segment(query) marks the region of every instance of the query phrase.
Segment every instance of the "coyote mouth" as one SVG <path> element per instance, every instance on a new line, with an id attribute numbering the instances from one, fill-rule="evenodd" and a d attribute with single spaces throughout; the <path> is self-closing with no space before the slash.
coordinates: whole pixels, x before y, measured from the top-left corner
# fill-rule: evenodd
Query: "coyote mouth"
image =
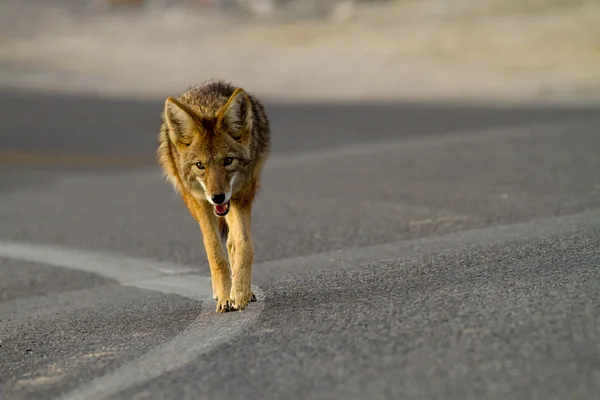
<path id="1" fill-rule="evenodd" d="M 227 203 L 214 206 L 214 211 L 217 216 L 222 217 L 223 217 L 228 214 L 230 208 L 230 204 L 228 201 Z"/>

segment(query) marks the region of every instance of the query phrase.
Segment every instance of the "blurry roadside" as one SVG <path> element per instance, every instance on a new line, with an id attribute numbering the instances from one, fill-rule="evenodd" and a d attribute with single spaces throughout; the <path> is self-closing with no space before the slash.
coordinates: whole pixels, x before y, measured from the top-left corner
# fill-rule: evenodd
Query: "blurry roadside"
<path id="1" fill-rule="evenodd" d="M 226 78 L 258 95 L 280 100 L 441 100 L 448 99 L 500 101 L 598 102 L 600 94 L 600 2 L 593 0 L 407 0 L 400 1 L 294 0 L 81 0 L 9 0 L 0 3 L 0 85 L 130 97 L 159 96 L 176 93 L 195 83 L 211 78 Z"/>

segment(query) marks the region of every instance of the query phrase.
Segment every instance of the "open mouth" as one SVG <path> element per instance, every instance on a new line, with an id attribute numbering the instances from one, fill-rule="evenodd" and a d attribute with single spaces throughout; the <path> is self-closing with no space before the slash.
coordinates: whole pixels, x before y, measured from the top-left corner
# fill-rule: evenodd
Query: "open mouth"
<path id="1" fill-rule="evenodd" d="M 214 211 L 217 216 L 222 217 L 223 217 L 228 214 L 230 206 L 228 205 L 230 204 L 228 201 L 227 203 L 214 206 Z"/>

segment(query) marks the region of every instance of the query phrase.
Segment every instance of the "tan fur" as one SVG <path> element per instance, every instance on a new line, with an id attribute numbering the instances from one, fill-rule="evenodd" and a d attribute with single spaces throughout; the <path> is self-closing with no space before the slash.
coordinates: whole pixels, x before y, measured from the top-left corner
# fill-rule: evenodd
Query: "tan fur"
<path id="1" fill-rule="evenodd" d="M 200 225 L 213 283 L 213 294 L 217 302 L 216 311 L 243 310 L 255 297 L 251 290 L 251 277 L 254 254 L 251 230 L 251 218 L 252 206 L 259 187 L 262 170 L 269 153 L 270 141 L 270 131 L 268 119 L 263 106 L 258 100 L 243 90 L 222 81 L 210 81 L 192 87 L 177 98 L 167 97 L 159 134 L 158 161 L 166 177 L 180 194 L 190 213 Z M 223 217 L 216 216 L 214 204 L 208 202 L 217 194 L 231 194 L 228 213 Z M 224 241 L 231 266 L 231 271 L 225 254 Z"/>

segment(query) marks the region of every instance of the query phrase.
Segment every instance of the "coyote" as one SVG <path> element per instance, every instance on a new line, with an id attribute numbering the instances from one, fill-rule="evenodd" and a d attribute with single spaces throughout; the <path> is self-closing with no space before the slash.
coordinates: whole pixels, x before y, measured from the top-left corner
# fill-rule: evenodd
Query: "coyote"
<path id="1" fill-rule="evenodd" d="M 217 302 L 216 311 L 220 313 L 235 310 L 244 310 L 250 301 L 257 301 L 251 289 L 251 277 L 254 252 L 251 230 L 251 216 L 252 206 L 259 187 L 262 170 L 269 153 L 270 145 L 270 126 L 264 107 L 258 100 L 243 89 L 220 80 L 212 80 L 189 88 L 176 99 L 170 96 L 166 98 L 158 138 L 157 158 L 165 176 L 182 198 L 192 216 L 199 223 L 210 268 L 214 298 Z M 223 248 L 226 242 L 231 271 Z"/>

